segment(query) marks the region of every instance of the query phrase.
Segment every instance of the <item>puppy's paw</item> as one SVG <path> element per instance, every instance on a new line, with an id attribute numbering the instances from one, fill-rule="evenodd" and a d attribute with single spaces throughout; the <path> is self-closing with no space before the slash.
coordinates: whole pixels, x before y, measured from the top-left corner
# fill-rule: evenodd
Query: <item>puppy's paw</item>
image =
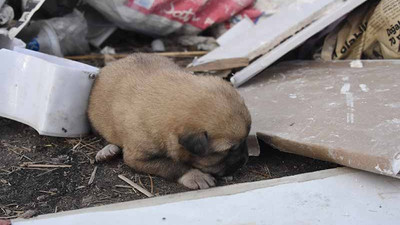
<path id="1" fill-rule="evenodd" d="M 120 153 L 121 151 L 121 149 L 117 146 L 112 144 L 108 144 L 108 145 L 104 147 L 104 148 L 97 152 L 95 159 L 98 162 L 105 161 L 110 159 L 114 157 Z"/>
<path id="2" fill-rule="evenodd" d="M 197 169 L 192 169 L 187 172 L 180 178 L 179 177 L 178 183 L 179 183 L 191 189 L 204 189 L 215 186 L 216 182 L 215 178 L 211 175 L 206 173 L 204 173 Z"/>

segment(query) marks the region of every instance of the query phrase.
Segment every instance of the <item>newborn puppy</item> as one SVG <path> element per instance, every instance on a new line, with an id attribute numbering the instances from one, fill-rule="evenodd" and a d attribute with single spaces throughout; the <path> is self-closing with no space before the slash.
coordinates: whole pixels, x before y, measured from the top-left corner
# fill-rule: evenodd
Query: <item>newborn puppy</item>
<path id="1" fill-rule="evenodd" d="M 103 68 L 96 80 L 91 93 L 88 111 L 89 118 L 94 129 L 98 131 L 110 144 L 100 151 L 96 157 L 98 161 L 107 159 L 115 155 L 122 150 L 124 162 L 137 171 L 160 176 L 175 181 L 191 189 L 206 188 L 216 185 L 214 177 L 225 176 L 231 174 L 246 163 L 248 156 L 246 140 L 251 126 L 251 118 L 243 100 L 236 90 L 227 82 L 217 77 L 205 76 L 196 76 L 182 69 L 165 57 L 147 54 L 133 54 L 121 60 L 113 62 Z"/>

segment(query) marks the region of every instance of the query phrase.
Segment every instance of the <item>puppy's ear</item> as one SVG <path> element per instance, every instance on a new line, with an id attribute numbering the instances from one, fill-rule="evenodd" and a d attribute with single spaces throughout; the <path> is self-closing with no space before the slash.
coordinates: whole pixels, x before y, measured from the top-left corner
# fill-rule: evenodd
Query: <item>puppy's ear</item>
<path id="1" fill-rule="evenodd" d="M 208 136 L 206 130 L 205 132 L 193 133 L 186 134 L 179 137 L 179 144 L 181 144 L 185 149 L 194 154 L 199 156 L 203 156 L 207 154 L 209 151 Z"/>

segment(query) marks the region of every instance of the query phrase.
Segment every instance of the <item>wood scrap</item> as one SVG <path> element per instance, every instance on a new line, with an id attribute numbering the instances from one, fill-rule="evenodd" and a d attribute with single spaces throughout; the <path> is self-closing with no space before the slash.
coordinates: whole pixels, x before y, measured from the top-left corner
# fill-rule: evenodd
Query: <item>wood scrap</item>
<path id="1" fill-rule="evenodd" d="M 140 191 L 140 192 L 148 197 L 153 197 L 154 195 L 148 191 L 146 189 L 135 183 L 123 175 L 118 175 L 119 178 L 127 183 L 137 190 Z"/>
<path id="2" fill-rule="evenodd" d="M 23 163 L 19 166 L 21 167 L 36 168 L 68 168 L 72 167 L 72 165 L 60 164 L 36 164 L 32 163 L 28 162 L 30 163 Z"/>
<path id="3" fill-rule="evenodd" d="M 52 195 L 56 195 L 58 193 L 51 191 L 47 191 L 39 190 L 40 193 L 43 193 Z"/>
<path id="4" fill-rule="evenodd" d="M 120 188 L 125 188 L 132 189 L 132 186 L 126 185 L 115 185 L 115 187 Z"/>
<path id="5" fill-rule="evenodd" d="M 93 172 L 92 171 L 91 176 L 88 182 L 88 185 L 91 185 L 93 182 L 95 178 L 96 173 L 98 166 L 95 166 Z"/>
<path id="6" fill-rule="evenodd" d="M 115 187 L 120 188 L 128 188 L 132 190 L 136 193 L 137 193 L 136 189 L 131 186 L 125 185 L 115 185 Z"/>
<path id="7" fill-rule="evenodd" d="M 36 175 L 36 177 L 39 177 L 52 172 L 60 168 L 55 168 L 50 170 L 49 170 L 40 174 Z"/>
<path id="8" fill-rule="evenodd" d="M 190 51 L 186 52 L 165 52 L 149 53 L 151 54 L 155 54 L 168 57 L 175 57 L 180 58 L 195 57 L 202 56 L 208 53 L 208 51 Z M 105 55 L 101 54 L 94 54 L 90 55 L 70 56 L 66 56 L 65 58 L 73 60 L 87 60 L 100 59 L 104 59 Z M 116 59 L 120 59 L 126 57 L 131 54 L 112 54 L 114 55 L 110 55 Z"/>
<path id="9" fill-rule="evenodd" d="M 237 57 L 239 58 L 235 58 L 221 59 L 217 60 L 186 68 L 186 70 L 194 72 L 201 71 L 208 71 L 223 70 L 227 70 L 235 68 L 245 67 L 245 66 L 249 65 L 249 58 L 243 57 Z"/>
<path id="10" fill-rule="evenodd" d="M 150 180 L 151 190 L 150 191 L 153 195 L 154 193 L 154 189 L 153 180 L 151 175 L 148 175 Z"/>

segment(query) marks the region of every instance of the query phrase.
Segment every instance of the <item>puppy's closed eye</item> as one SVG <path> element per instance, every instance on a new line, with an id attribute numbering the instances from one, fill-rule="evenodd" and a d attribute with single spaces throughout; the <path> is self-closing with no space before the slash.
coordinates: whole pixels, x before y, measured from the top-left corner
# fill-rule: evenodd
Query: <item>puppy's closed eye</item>
<path id="1" fill-rule="evenodd" d="M 186 134 L 179 137 L 179 144 L 180 144 L 187 150 L 193 154 L 200 156 L 203 156 L 209 153 L 209 149 L 208 136 L 206 131 L 203 132 Z"/>

